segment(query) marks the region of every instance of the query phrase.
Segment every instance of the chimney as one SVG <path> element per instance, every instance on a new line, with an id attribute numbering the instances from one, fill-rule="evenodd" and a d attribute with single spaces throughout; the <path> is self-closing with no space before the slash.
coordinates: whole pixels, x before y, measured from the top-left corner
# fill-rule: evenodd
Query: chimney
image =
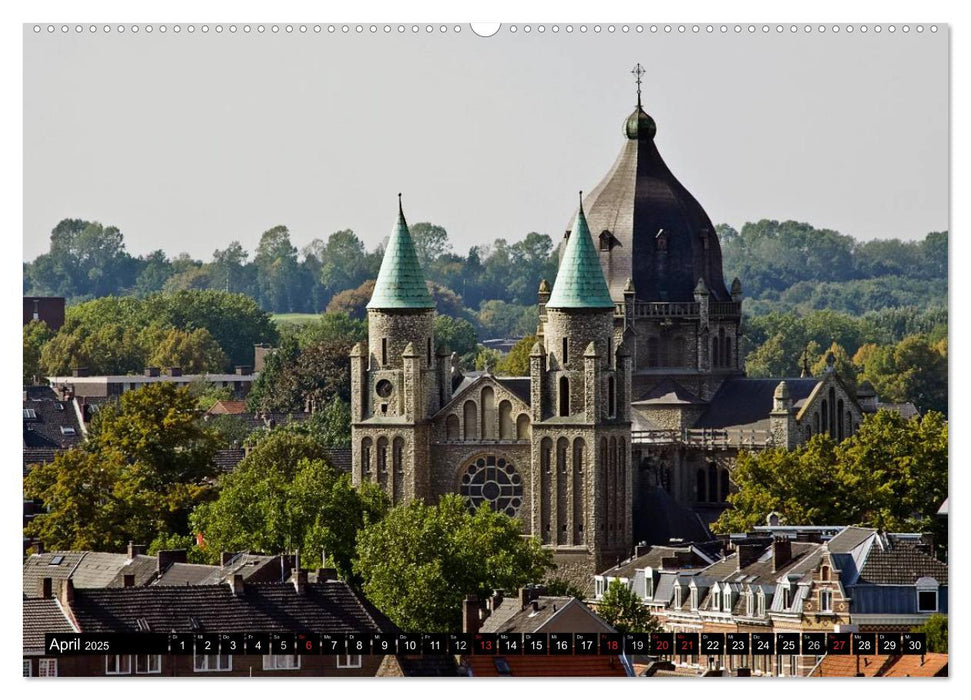
<path id="1" fill-rule="evenodd" d="M 338 580 L 338 573 L 335 568 L 325 567 L 317 568 L 317 582 L 334 581 Z"/>
<path id="2" fill-rule="evenodd" d="M 293 582 L 296 593 L 302 595 L 306 590 L 308 579 L 307 571 L 302 569 L 297 569 L 293 574 Z"/>
<path id="3" fill-rule="evenodd" d="M 130 541 L 127 546 L 127 555 L 128 559 L 133 559 L 137 556 L 144 555 L 147 549 L 145 545 L 137 545 Z"/>
<path id="4" fill-rule="evenodd" d="M 679 561 L 676 556 L 670 556 L 666 557 L 661 557 L 661 569 L 666 570 L 674 569 L 678 568 Z"/>
<path id="5" fill-rule="evenodd" d="M 144 370 L 144 376 L 149 377 L 160 377 L 160 367 L 146 367 Z"/>
<path id="6" fill-rule="evenodd" d="M 68 608 L 74 600 L 74 588 L 73 581 L 69 578 L 59 581 L 58 594 L 58 599 L 62 607 Z"/>
<path id="7" fill-rule="evenodd" d="M 161 574 L 174 563 L 187 563 L 187 550 L 161 550 L 157 552 L 157 573 Z"/>
<path id="8" fill-rule="evenodd" d="M 497 607 L 501 606 L 503 599 L 503 591 L 499 589 L 495 589 L 492 594 L 487 603 L 488 609 L 494 612 Z"/>
<path id="9" fill-rule="evenodd" d="M 182 377 L 182 367 L 169 367 L 169 377 Z"/>
<path id="10" fill-rule="evenodd" d="M 535 613 L 539 611 L 539 601 L 534 599 L 530 601 L 530 605 L 532 609 L 532 613 L 533 611 Z"/>
<path id="11" fill-rule="evenodd" d="M 240 376 L 252 374 L 252 367 L 247 365 L 235 365 L 235 373 Z"/>
<path id="12" fill-rule="evenodd" d="M 123 579 L 123 588 L 130 588 L 135 586 L 135 574 L 124 574 Z"/>
<path id="13" fill-rule="evenodd" d="M 473 595 L 467 595 L 463 601 L 462 606 L 462 631 L 466 634 L 473 634 L 477 633 L 480 627 L 479 606 L 479 602 L 477 596 Z"/>
<path id="14" fill-rule="evenodd" d="M 757 560 L 763 547 L 757 544 L 746 544 L 737 545 L 736 550 L 738 558 L 738 570 L 743 569 Z"/>
<path id="15" fill-rule="evenodd" d="M 525 609 L 531 600 L 533 596 L 533 592 L 531 587 L 527 586 L 528 587 L 522 587 L 518 589 L 520 610 Z"/>
<path id="16" fill-rule="evenodd" d="M 225 567 L 229 565 L 233 558 L 237 556 L 237 553 L 223 551 L 225 552 L 221 552 L 220 559 L 220 566 Z"/>
<path id="17" fill-rule="evenodd" d="M 42 541 L 38 540 L 34 545 L 34 549 L 36 554 L 43 554 L 45 551 L 44 545 Z"/>
<path id="18" fill-rule="evenodd" d="M 45 577 L 37 581 L 37 596 L 43 598 L 51 598 L 53 594 L 53 580 L 49 577 Z"/>
<path id="19" fill-rule="evenodd" d="M 792 558 L 792 554 L 791 541 L 787 538 L 784 539 L 774 540 L 772 544 L 772 553 L 773 573 L 777 572 L 789 562 Z"/>
<path id="20" fill-rule="evenodd" d="M 72 377 L 89 377 L 89 369 L 86 367 L 76 367 L 72 369 Z"/>
<path id="21" fill-rule="evenodd" d="M 245 590 L 244 583 L 244 578 L 242 574 L 236 573 L 227 581 L 234 596 L 239 596 L 243 595 Z"/>
<path id="22" fill-rule="evenodd" d="M 638 543 L 635 547 L 634 552 L 634 557 L 637 558 L 642 556 L 648 552 L 652 548 L 645 542 L 643 541 Z"/>

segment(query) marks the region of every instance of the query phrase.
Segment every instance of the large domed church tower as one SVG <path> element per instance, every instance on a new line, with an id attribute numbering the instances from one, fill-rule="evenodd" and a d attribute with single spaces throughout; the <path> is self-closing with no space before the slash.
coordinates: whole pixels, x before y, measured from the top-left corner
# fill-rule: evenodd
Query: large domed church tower
<path id="1" fill-rule="evenodd" d="M 736 279 L 730 291 L 724 282 L 720 244 L 712 222 L 700 204 L 669 170 L 656 146 L 657 125 L 641 104 L 640 77 L 644 69 L 635 68 L 638 81 L 637 106 L 623 124 L 624 143 L 612 168 L 583 201 L 589 228 L 612 299 L 616 303 L 615 332 L 618 340 L 626 333 L 633 336 L 630 348 L 634 364 L 634 402 L 651 396 L 655 387 L 673 380 L 699 400 L 709 400 L 727 376 L 740 373 L 738 342 L 740 333 L 741 285 Z"/>

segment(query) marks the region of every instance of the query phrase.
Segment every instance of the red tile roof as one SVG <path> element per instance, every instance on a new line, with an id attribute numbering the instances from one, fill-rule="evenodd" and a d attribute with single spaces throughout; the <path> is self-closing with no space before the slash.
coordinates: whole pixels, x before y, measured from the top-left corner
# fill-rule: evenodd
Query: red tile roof
<path id="1" fill-rule="evenodd" d="M 627 672 L 617 656 L 470 656 L 466 660 L 472 676 L 487 677 L 507 676 L 520 677 L 555 677 L 559 676 L 588 677 L 627 677 Z M 508 667 L 509 673 L 500 672 L 496 662 L 504 660 Z"/>
<path id="2" fill-rule="evenodd" d="M 885 655 L 865 655 L 859 657 L 859 665 L 857 665 L 857 657 L 849 655 L 826 655 L 811 675 L 818 677 L 854 677 L 858 675 L 872 677 L 880 675 L 887 668 L 892 657 Z"/>
<path id="3" fill-rule="evenodd" d="M 933 677 L 939 675 L 947 675 L 948 655 L 941 653 L 928 653 L 923 656 L 914 655 L 902 656 L 883 674 L 887 677 Z"/>

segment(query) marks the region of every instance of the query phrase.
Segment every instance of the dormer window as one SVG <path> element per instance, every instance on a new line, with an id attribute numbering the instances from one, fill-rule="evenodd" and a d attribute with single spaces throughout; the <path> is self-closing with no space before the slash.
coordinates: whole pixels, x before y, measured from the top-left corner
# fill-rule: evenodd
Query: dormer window
<path id="1" fill-rule="evenodd" d="M 614 241 L 616 240 L 609 230 L 603 230 L 599 237 L 599 248 L 601 252 L 609 252 L 614 246 Z"/>
<path id="2" fill-rule="evenodd" d="M 682 596 L 682 589 L 680 584 L 676 584 L 674 588 L 674 608 L 679 608 L 683 605 Z"/>
<path id="3" fill-rule="evenodd" d="M 692 587 L 690 590 L 690 607 L 693 611 L 698 609 L 698 592 L 696 588 Z"/>
<path id="4" fill-rule="evenodd" d="M 712 589 L 712 610 L 717 611 L 721 608 L 721 592 L 717 585 Z"/>
<path id="5" fill-rule="evenodd" d="M 922 577 L 916 582 L 917 602 L 917 613 L 932 613 L 938 611 L 938 583 L 933 577 Z"/>
<path id="6" fill-rule="evenodd" d="M 726 585 L 725 589 L 722 596 L 722 608 L 723 612 L 731 612 L 732 606 L 732 596 L 731 589 Z"/>
<path id="7" fill-rule="evenodd" d="M 758 617 L 765 617 L 765 609 L 766 601 L 764 592 L 761 590 L 759 590 L 756 601 L 757 605 L 756 613 Z"/>
<path id="8" fill-rule="evenodd" d="M 754 597 L 752 591 L 748 590 L 745 594 L 745 608 L 747 617 L 752 617 L 754 613 Z"/>

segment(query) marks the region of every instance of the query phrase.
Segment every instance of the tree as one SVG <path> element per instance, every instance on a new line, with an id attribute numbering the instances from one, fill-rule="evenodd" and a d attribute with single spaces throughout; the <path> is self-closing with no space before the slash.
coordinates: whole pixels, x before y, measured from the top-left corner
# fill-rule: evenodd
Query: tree
<path id="1" fill-rule="evenodd" d="M 264 309 L 279 312 L 292 312 L 298 295 L 295 288 L 295 283 L 298 279 L 297 249 L 291 244 L 288 228 L 284 226 L 275 226 L 262 234 L 254 259 L 258 300 Z"/>
<path id="2" fill-rule="evenodd" d="M 926 634 L 926 640 L 927 650 L 933 653 L 948 653 L 948 616 L 941 614 L 932 614 L 923 625 L 910 629 L 913 632 Z"/>
<path id="3" fill-rule="evenodd" d="M 187 389 L 167 383 L 158 383 L 125 393 L 117 405 L 105 404 L 92 422 L 89 438 L 83 445 L 58 454 L 52 463 L 35 465 L 24 480 L 24 497 L 41 500 L 47 509 L 33 519 L 24 532 L 39 537 L 48 548 L 117 551 L 129 541 L 151 542 L 161 534 L 187 534 L 188 511 L 212 495 L 206 479 L 214 474 L 212 459 L 218 445 L 215 435 L 198 421 L 195 400 Z"/>
<path id="4" fill-rule="evenodd" d="M 439 348 L 445 348 L 461 356 L 474 351 L 477 345 L 477 337 L 474 326 L 466 320 L 461 318 L 455 318 L 439 313 L 435 319 L 435 339 Z"/>
<path id="5" fill-rule="evenodd" d="M 364 244 L 352 230 L 342 230 L 332 233 L 328 238 L 327 243 L 316 246 L 313 252 L 314 256 L 320 263 L 320 282 L 329 298 L 342 291 L 356 288 L 367 280 L 371 272 Z"/>
<path id="6" fill-rule="evenodd" d="M 439 226 L 426 222 L 419 222 L 411 225 L 409 229 L 420 264 L 425 271 L 430 270 L 435 262 L 441 257 L 450 253 L 452 249 L 446 230 Z"/>
<path id="7" fill-rule="evenodd" d="M 333 342 L 337 341 L 354 343 L 367 340 L 367 324 L 364 320 L 350 318 L 347 313 L 323 313 L 316 319 L 302 325 L 296 335 L 300 347 L 306 347 L 321 342 Z"/>
<path id="8" fill-rule="evenodd" d="M 608 624 L 622 633 L 642 633 L 661 632 L 661 627 L 635 593 L 618 579 L 612 579 L 602 598 L 597 605 L 597 614 Z"/>
<path id="9" fill-rule="evenodd" d="M 231 473 L 223 477 L 221 492 L 215 501 L 202 505 L 193 512 L 191 520 L 193 530 L 203 535 L 210 558 L 214 560 L 220 551 L 259 551 L 277 553 L 300 551 L 302 565 L 319 566 L 323 550 L 345 580 L 352 576 L 351 561 L 359 531 L 369 524 L 381 520 L 388 506 L 387 495 L 375 484 L 363 484 L 359 490 L 352 487 L 349 476 L 341 473 L 331 466 L 324 450 L 314 438 L 285 431 L 274 431 L 253 448 Z"/>
<path id="10" fill-rule="evenodd" d="M 858 369 L 853 360 L 842 346 L 834 342 L 825 352 L 821 353 L 811 366 L 811 372 L 813 376 L 821 376 L 827 369 L 829 365 L 829 357 L 831 353 L 834 360 L 834 370 L 850 391 L 855 394 Z"/>
<path id="11" fill-rule="evenodd" d="M 23 326 L 23 385 L 33 384 L 41 379 L 41 353 L 44 346 L 54 335 L 47 325 L 42 321 L 35 319 Z"/>
<path id="12" fill-rule="evenodd" d="M 529 335 L 518 341 L 502 359 L 498 363 L 496 367 L 496 374 L 506 376 L 529 376 L 530 369 L 529 364 L 530 352 L 537 341 L 538 337 L 534 335 Z"/>
<path id="13" fill-rule="evenodd" d="M 528 582 L 541 580 L 545 572 L 552 567 L 552 555 L 533 538 L 523 538 L 519 522 L 483 506 L 471 514 L 464 498 L 449 494 L 431 506 L 417 500 L 393 507 L 383 520 L 365 527 L 358 537 L 354 571 L 362 578 L 364 595 L 400 627 L 408 631 L 453 632 L 461 629 L 461 604 L 466 594 L 489 595 L 493 589 L 514 590 Z"/>
<path id="14" fill-rule="evenodd" d="M 166 367 L 180 367 L 185 373 L 198 374 L 210 372 L 219 372 L 227 366 L 228 358 L 215 340 L 205 328 L 199 328 L 191 332 L 173 328 L 166 330 L 153 327 L 146 331 L 155 342 L 147 347 L 155 347 L 148 359 L 149 366 Z"/>
<path id="15" fill-rule="evenodd" d="M 350 342 L 346 340 L 334 341 L 322 341 L 300 349 L 296 339 L 288 338 L 265 360 L 263 370 L 253 385 L 247 398 L 247 405 L 251 411 L 294 412 L 321 408 L 337 397 L 346 402 L 350 402 Z"/>
<path id="16" fill-rule="evenodd" d="M 922 531 L 932 527 L 937 509 L 947 495 L 948 456 L 946 423 L 941 413 L 929 412 L 919 419 L 909 420 L 892 411 L 879 411 L 873 415 L 866 416 L 858 431 L 838 445 L 824 435 L 815 436 L 795 450 L 771 449 L 756 453 L 740 453 L 732 476 L 737 489 L 728 499 L 732 507 L 723 512 L 712 528 L 718 532 L 744 532 L 763 522 L 770 512 L 779 512 L 788 523 L 804 525 L 842 523 L 881 528 L 892 531 Z"/>
<path id="17" fill-rule="evenodd" d="M 882 400 L 899 402 L 912 401 L 920 410 L 932 410 L 946 413 L 948 406 L 948 376 L 946 352 L 946 343 L 938 349 L 921 336 L 909 336 L 896 345 L 880 347 L 865 357 L 861 378 L 870 380 Z"/>
<path id="18" fill-rule="evenodd" d="M 376 280 L 368 280 L 355 289 L 349 289 L 336 294 L 328 304 L 326 309 L 327 313 L 343 313 L 353 319 L 364 319 L 366 315 L 366 306 L 373 294 Z"/>

